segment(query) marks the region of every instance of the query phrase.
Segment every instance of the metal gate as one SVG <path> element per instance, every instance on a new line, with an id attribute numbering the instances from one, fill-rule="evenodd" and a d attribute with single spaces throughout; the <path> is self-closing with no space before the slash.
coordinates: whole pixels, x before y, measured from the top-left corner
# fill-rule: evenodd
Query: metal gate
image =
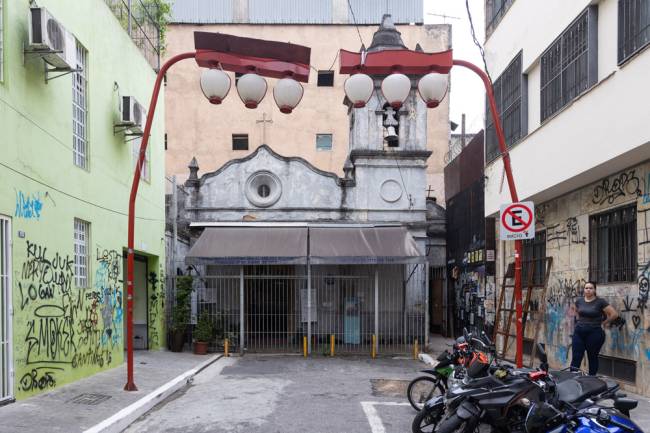
<path id="1" fill-rule="evenodd" d="M 12 360 L 12 339 L 11 297 L 11 233 L 10 220 L 0 215 L 0 404 L 13 399 Z"/>
<path id="2" fill-rule="evenodd" d="M 308 267 L 303 265 L 256 265 L 252 266 L 201 266 L 195 268 L 200 275 L 194 279 L 196 302 L 194 310 L 197 316 L 206 311 L 210 315 L 218 333 L 212 349 L 219 350 L 220 342 L 227 337 L 232 351 L 266 352 L 301 353 L 305 341 L 311 354 L 329 354 L 334 343 L 335 353 L 370 354 L 374 335 L 377 353 L 411 353 L 415 344 L 425 344 L 427 314 L 426 265 L 321 265 Z"/>

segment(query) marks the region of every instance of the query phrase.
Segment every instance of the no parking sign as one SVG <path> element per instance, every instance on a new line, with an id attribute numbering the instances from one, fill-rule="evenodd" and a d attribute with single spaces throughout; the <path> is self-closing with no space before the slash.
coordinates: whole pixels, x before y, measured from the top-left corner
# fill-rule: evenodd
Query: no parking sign
<path id="1" fill-rule="evenodd" d="M 500 206 L 500 240 L 506 240 L 534 239 L 535 235 L 534 202 L 519 202 Z"/>

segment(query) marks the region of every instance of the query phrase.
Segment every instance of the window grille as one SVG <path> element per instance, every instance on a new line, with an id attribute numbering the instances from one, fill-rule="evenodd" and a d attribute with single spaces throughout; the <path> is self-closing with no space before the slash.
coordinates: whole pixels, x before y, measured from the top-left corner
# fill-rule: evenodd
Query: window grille
<path id="1" fill-rule="evenodd" d="M 486 37 L 489 37 L 490 35 L 495 29 L 507 11 L 514 2 L 514 0 L 485 0 L 485 7 L 486 33 Z"/>
<path id="2" fill-rule="evenodd" d="M 541 118 L 542 122 L 561 109 L 596 82 L 597 68 L 597 8 L 593 6 L 584 11 L 553 43 L 542 55 L 541 60 Z"/>
<path id="3" fill-rule="evenodd" d="M 636 281 L 637 273 L 637 223 L 636 204 L 596 215 L 590 216 L 590 279 L 601 283 L 620 282 L 629 282 Z"/>
<path id="4" fill-rule="evenodd" d="M 232 149 L 235 150 L 248 150 L 249 146 L 248 139 L 248 134 L 233 134 L 232 137 Z"/>
<path id="5" fill-rule="evenodd" d="M 599 355 L 599 364 L 598 375 L 605 375 L 617 379 L 632 383 L 636 383 L 636 377 L 637 363 L 634 361 L 626 359 Z"/>
<path id="6" fill-rule="evenodd" d="M 4 81 L 3 80 L 3 75 L 4 61 L 3 63 L 4 55 L 3 47 L 4 41 L 3 35 L 4 31 L 4 21 L 3 4 L 3 0 L 0 0 L 0 82 Z"/>
<path id="7" fill-rule="evenodd" d="M 150 146 L 147 146 L 145 153 L 145 158 L 141 170 L 141 180 L 148 182 L 150 182 Z M 141 144 L 141 138 L 137 138 L 132 141 L 132 167 L 134 172 L 139 156 L 139 152 Z"/>
<path id="8" fill-rule="evenodd" d="M 619 0 L 618 7 L 618 62 L 621 63 L 647 45 L 650 40 L 650 0 Z"/>
<path id="9" fill-rule="evenodd" d="M 72 81 L 73 105 L 73 160 L 74 164 L 83 169 L 88 169 L 88 151 L 87 128 L 87 72 L 86 68 L 87 62 L 87 51 L 77 40 L 76 44 L 77 56 L 77 63 L 76 67 L 77 71 L 73 73 Z"/>
<path id="10" fill-rule="evenodd" d="M 527 114 L 524 105 L 522 108 L 522 96 L 526 91 L 525 86 L 526 80 L 522 73 L 522 53 L 520 52 L 501 75 L 493 83 L 494 94 L 498 112 L 502 125 L 506 144 L 509 148 L 526 133 L 526 122 L 524 118 Z M 498 157 L 500 153 L 493 117 L 487 99 L 486 102 L 486 160 L 490 161 Z"/>
<path id="11" fill-rule="evenodd" d="M 76 218 L 74 220 L 74 247 L 75 279 L 76 287 L 83 288 L 89 287 L 88 281 L 89 261 L 89 247 L 90 223 Z"/>
<path id="12" fill-rule="evenodd" d="M 334 83 L 334 71 L 318 71 L 318 75 L 317 84 L 318 87 L 333 87 Z"/>
<path id="13" fill-rule="evenodd" d="M 317 150 L 331 150 L 332 148 L 332 134 L 316 134 L 316 146 Z"/>
<path id="14" fill-rule="evenodd" d="M 541 285 L 544 283 L 546 269 L 546 264 L 545 260 L 546 256 L 546 230 L 536 232 L 534 239 L 527 239 L 523 241 L 522 262 L 522 287 L 527 287 L 531 268 L 533 269 L 532 278 L 531 283 L 536 286 Z"/>

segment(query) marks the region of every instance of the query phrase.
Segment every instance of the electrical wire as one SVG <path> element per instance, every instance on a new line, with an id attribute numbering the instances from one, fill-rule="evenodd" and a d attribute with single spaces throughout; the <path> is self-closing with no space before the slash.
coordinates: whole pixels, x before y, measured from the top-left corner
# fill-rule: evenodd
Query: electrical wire
<path id="1" fill-rule="evenodd" d="M 483 61 L 485 71 L 491 84 L 493 84 L 493 82 L 488 69 L 486 61 L 485 56 L 484 48 L 478 40 L 475 30 L 472 17 L 470 10 L 469 4 L 469 0 L 465 0 L 465 4 L 470 24 L 471 32 L 474 44 L 478 47 L 481 56 Z"/>
<path id="2" fill-rule="evenodd" d="M 361 44 L 365 47 L 365 45 L 362 38 L 356 19 L 354 12 L 354 11 L 350 2 L 350 0 L 347 0 L 347 1 L 349 8 L 350 11 L 352 15 L 353 21 L 355 25 Z"/>

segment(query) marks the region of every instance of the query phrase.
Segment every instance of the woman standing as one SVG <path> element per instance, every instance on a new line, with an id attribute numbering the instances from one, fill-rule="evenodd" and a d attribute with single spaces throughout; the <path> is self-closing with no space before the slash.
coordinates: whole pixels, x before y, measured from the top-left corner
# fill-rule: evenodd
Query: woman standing
<path id="1" fill-rule="evenodd" d="M 598 371 L 598 356 L 601 348 L 605 341 L 605 334 L 603 327 L 607 326 L 618 317 L 618 313 L 605 299 L 597 297 L 596 292 L 596 284 L 593 282 L 587 282 L 584 288 L 584 297 L 576 300 L 574 307 L 577 313 L 577 321 L 574 332 L 572 342 L 572 356 L 571 369 L 579 369 L 583 359 L 585 350 L 587 352 L 589 367 L 589 375 L 596 375 Z"/>

